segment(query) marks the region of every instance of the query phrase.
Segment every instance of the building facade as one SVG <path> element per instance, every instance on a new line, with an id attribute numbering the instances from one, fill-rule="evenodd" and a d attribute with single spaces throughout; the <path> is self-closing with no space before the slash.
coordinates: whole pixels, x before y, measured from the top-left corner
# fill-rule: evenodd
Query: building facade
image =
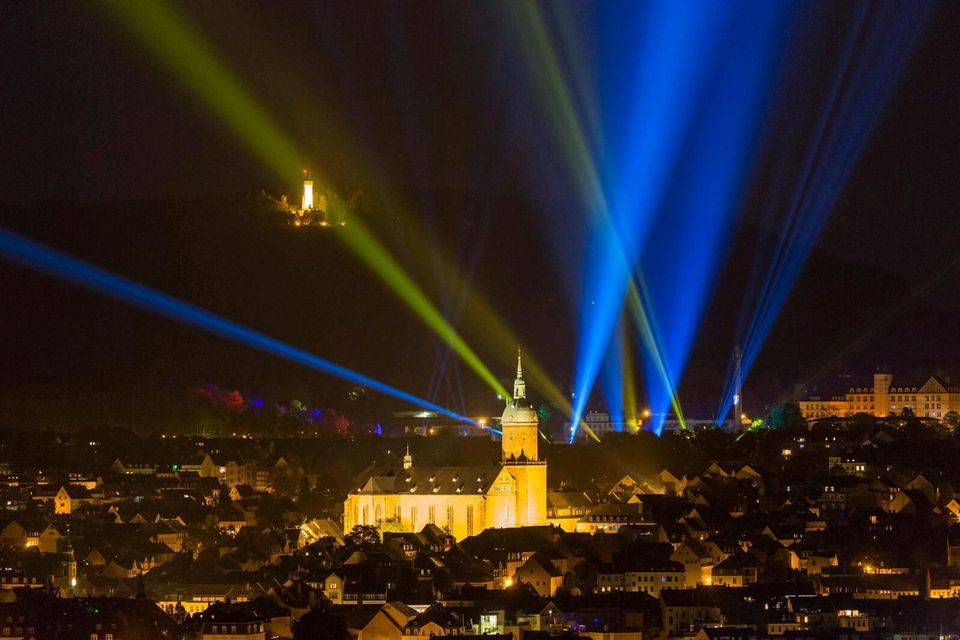
<path id="1" fill-rule="evenodd" d="M 829 397 L 812 396 L 807 400 L 798 402 L 805 419 L 815 419 L 829 417 L 846 417 L 861 413 L 882 417 L 901 413 L 906 407 L 919 417 L 941 419 L 950 411 L 960 411 L 960 388 L 952 386 L 945 380 L 932 376 L 920 386 L 894 384 L 892 373 L 874 373 L 872 387 L 851 387 L 844 393 Z"/>
<path id="2" fill-rule="evenodd" d="M 428 524 L 434 524 L 446 530 L 458 540 L 490 528 L 547 525 L 547 465 L 539 456 L 539 428 L 537 414 L 527 400 L 519 353 L 513 400 L 508 401 L 501 418 L 502 438 L 500 464 L 461 467 L 416 465 L 408 451 L 401 467 L 371 467 L 361 474 L 354 490 L 349 493 L 344 504 L 344 530 L 349 531 L 356 525 L 371 525 L 394 531 L 418 531 Z"/>

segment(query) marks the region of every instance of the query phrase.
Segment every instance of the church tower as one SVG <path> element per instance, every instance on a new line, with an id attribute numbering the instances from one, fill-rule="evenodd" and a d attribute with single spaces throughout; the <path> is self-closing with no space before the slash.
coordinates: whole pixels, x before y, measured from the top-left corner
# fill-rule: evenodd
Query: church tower
<path id="1" fill-rule="evenodd" d="M 514 385 L 513 399 L 508 401 L 501 420 L 502 428 L 502 455 L 504 461 L 517 460 L 538 460 L 538 439 L 539 433 L 538 418 L 530 403 L 526 401 L 525 384 L 522 375 L 522 362 L 521 355 L 518 348 L 517 363 L 517 375 Z"/>
<path id="2" fill-rule="evenodd" d="M 65 579 L 71 588 L 76 587 L 77 581 L 77 564 L 74 551 L 69 533 L 67 534 L 65 547 L 63 553 L 63 560 L 61 563 L 61 577 Z"/>
<path id="3" fill-rule="evenodd" d="M 547 487 L 546 462 L 540 459 L 538 451 L 539 426 L 538 417 L 532 406 L 526 399 L 525 382 L 523 378 L 521 353 L 518 348 L 517 365 L 517 375 L 514 385 L 513 399 L 508 401 L 501 418 L 503 467 L 517 480 L 516 526 L 546 525 L 546 491 Z"/>

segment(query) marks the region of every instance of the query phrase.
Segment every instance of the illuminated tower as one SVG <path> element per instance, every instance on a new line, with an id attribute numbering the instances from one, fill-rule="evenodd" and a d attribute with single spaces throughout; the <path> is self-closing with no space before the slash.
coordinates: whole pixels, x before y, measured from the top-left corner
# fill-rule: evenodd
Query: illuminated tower
<path id="1" fill-rule="evenodd" d="M 507 400 L 507 405 L 502 416 L 502 453 L 504 461 L 518 459 L 522 456 L 529 460 L 538 460 L 538 421 L 537 416 L 532 407 L 526 400 L 525 389 L 525 382 L 522 377 L 522 365 L 521 356 L 518 349 L 517 370 L 517 377 L 514 384 L 513 400 Z"/>
<path id="2" fill-rule="evenodd" d="M 890 414 L 890 397 L 889 392 L 892 382 L 892 374 L 885 372 L 874 372 L 874 390 L 873 388 L 874 412 L 874 416 L 884 417 Z"/>
<path id="3" fill-rule="evenodd" d="M 303 210 L 309 210 L 314 208 L 313 182 L 310 178 L 310 173 L 308 169 L 304 169 L 304 174 L 305 178 L 303 184 L 302 207 Z"/>
<path id="4" fill-rule="evenodd" d="M 61 564 L 62 572 L 62 577 L 68 581 L 71 587 L 75 587 L 77 580 L 77 565 L 70 535 L 68 534 L 66 539 L 66 543 L 63 554 L 64 558 Z"/>
<path id="5" fill-rule="evenodd" d="M 502 452 L 504 468 L 516 479 L 516 519 L 515 526 L 529 526 L 546 524 L 546 505 L 547 471 L 546 462 L 539 459 L 538 450 L 539 427 L 537 415 L 530 403 L 526 401 L 525 384 L 522 375 L 522 359 L 518 348 L 517 375 L 514 386 L 513 399 L 508 401 L 501 418 L 502 438 Z"/>
<path id="6" fill-rule="evenodd" d="M 410 469 L 413 465 L 413 458 L 410 452 L 409 448 L 409 444 L 407 444 L 406 453 L 403 458 L 403 469 Z"/>

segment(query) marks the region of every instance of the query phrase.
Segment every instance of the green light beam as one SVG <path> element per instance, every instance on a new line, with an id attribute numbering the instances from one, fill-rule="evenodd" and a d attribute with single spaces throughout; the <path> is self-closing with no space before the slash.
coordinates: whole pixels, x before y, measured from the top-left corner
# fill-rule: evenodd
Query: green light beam
<path id="1" fill-rule="evenodd" d="M 102 0 L 103 4 L 131 32 L 197 97 L 267 166 L 284 180 L 298 173 L 306 163 L 306 157 L 222 62 L 201 36 L 176 11 L 172 4 L 164 1 L 136 2 L 121 0 Z M 506 398 L 511 396 L 428 298 L 383 246 L 356 216 L 351 215 L 351 232 L 342 234 L 347 244 L 381 280 L 460 356 L 494 391 Z M 335 192 L 323 178 L 314 181 L 334 199 Z"/>

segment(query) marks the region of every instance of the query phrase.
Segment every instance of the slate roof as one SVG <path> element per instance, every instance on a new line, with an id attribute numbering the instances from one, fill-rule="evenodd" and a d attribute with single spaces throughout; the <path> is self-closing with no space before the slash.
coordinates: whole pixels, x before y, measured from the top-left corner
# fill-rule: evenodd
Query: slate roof
<path id="1" fill-rule="evenodd" d="M 501 471 L 500 465 L 486 466 L 414 466 L 408 469 L 397 467 L 371 467 L 364 471 L 358 479 L 353 493 L 387 493 L 428 495 L 485 494 Z"/>

